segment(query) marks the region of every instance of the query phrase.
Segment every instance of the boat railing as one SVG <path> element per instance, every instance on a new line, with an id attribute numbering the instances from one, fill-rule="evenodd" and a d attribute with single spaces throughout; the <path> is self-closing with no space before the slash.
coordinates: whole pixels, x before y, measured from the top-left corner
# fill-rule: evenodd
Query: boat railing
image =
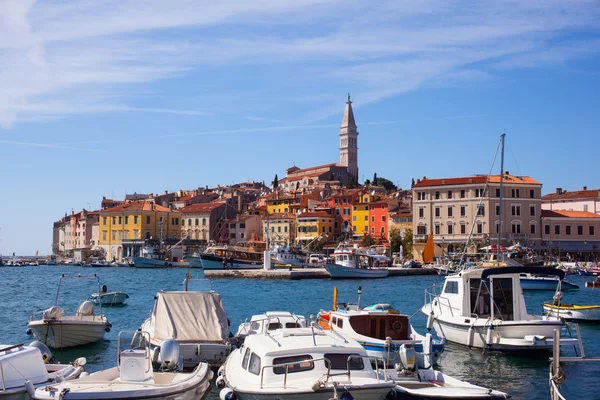
<path id="1" fill-rule="evenodd" d="M 450 310 L 451 316 L 454 317 L 454 308 L 451 304 L 450 299 L 437 294 L 436 290 L 436 286 L 435 284 L 425 289 L 425 300 L 424 304 L 432 303 L 432 311 L 436 301 L 437 301 L 437 305 L 440 312 L 442 311 L 442 305 Z M 461 311 L 457 308 L 456 309 L 457 311 Z"/>
<path id="2" fill-rule="evenodd" d="M 348 343 L 347 339 L 341 334 L 335 330 L 333 329 L 327 330 L 332 333 L 341 339 L 346 343 Z M 323 331 L 325 331 L 320 325 L 316 324 L 315 326 L 320 330 Z M 346 310 L 342 311 L 345 312 L 345 311 Z M 313 335 L 314 337 L 314 332 Z"/>

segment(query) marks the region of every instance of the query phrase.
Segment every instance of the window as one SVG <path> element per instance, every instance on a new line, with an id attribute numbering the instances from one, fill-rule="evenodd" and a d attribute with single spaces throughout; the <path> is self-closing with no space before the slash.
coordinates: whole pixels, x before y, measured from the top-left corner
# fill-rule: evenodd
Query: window
<path id="1" fill-rule="evenodd" d="M 515 216 L 520 216 L 520 206 L 516 205 L 513 205 L 512 208 L 512 215 Z"/>
<path id="2" fill-rule="evenodd" d="M 368 215 L 365 215 L 364 218 L 364 220 L 368 222 Z"/>
<path id="3" fill-rule="evenodd" d="M 530 216 L 535 216 L 535 207 L 534 205 L 530 205 Z"/>
<path id="4" fill-rule="evenodd" d="M 560 233 L 560 225 L 555 225 L 554 228 L 554 233 L 557 235 L 561 234 Z"/>
<path id="5" fill-rule="evenodd" d="M 419 216 L 420 218 L 424 218 L 424 208 L 419 208 Z"/>
<path id="6" fill-rule="evenodd" d="M 500 205 L 496 205 L 495 208 L 496 208 L 496 212 L 495 215 L 498 216 L 500 215 Z"/>
<path id="7" fill-rule="evenodd" d="M 144 238 L 149 239 L 151 238 L 151 236 L 150 231 L 146 231 L 146 237 Z"/>
<path id="8" fill-rule="evenodd" d="M 348 208 L 344 208 L 344 215 L 350 215 L 350 209 Z"/>
<path id="9" fill-rule="evenodd" d="M 500 196 L 500 189 L 498 188 L 496 188 L 496 197 L 499 198 Z"/>
<path id="10" fill-rule="evenodd" d="M 550 225 L 545 225 L 544 228 L 544 232 L 546 235 L 550 235 Z"/>
<path id="11" fill-rule="evenodd" d="M 386 217 L 384 214 L 382 217 L 381 215 L 381 220 L 382 222 L 386 222 Z"/>
<path id="12" fill-rule="evenodd" d="M 435 199 L 440 199 L 440 193 L 441 192 L 437 191 L 435 193 Z"/>
<path id="13" fill-rule="evenodd" d="M 571 227 L 572 226 L 568 225 L 565 227 L 565 231 L 566 235 L 571 235 Z"/>
<path id="14" fill-rule="evenodd" d="M 354 223 L 357 219 L 355 214 L 353 217 L 353 218 Z"/>
<path id="15" fill-rule="evenodd" d="M 150 216 L 146 216 L 146 224 L 150 224 Z"/>
<path id="16" fill-rule="evenodd" d="M 364 228 L 364 232 L 368 232 L 369 231 L 369 227 L 367 224 Z"/>
<path id="17" fill-rule="evenodd" d="M 274 374 L 279 374 L 292 373 L 311 370 L 314 368 L 313 358 L 309 355 L 302 355 L 298 356 L 280 357 L 273 359 L 273 365 L 279 365 L 284 364 L 280 367 L 274 367 L 273 370 Z"/>
<path id="18" fill-rule="evenodd" d="M 356 226 L 353 226 L 353 232 L 356 232 L 357 230 Z"/>
<path id="19" fill-rule="evenodd" d="M 371 227 L 371 233 L 374 234 L 375 230 L 375 228 L 373 227 Z"/>
<path id="20" fill-rule="evenodd" d="M 365 207 L 364 205 L 364 210 L 367 211 L 369 210 L 369 206 L 367 204 Z"/>
<path id="21" fill-rule="evenodd" d="M 239 226 L 239 228 L 244 229 L 245 229 L 245 223 L 240 223 Z"/>
<path id="22" fill-rule="evenodd" d="M 445 286 L 444 289 L 444 293 L 457 294 L 459 293 L 458 288 L 459 290 L 459 286 L 457 281 L 447 281 Z"/>
<path id="23" fill-rule="evenodd" d="M 116 240 L 116 231 L 113 230 L 112 233 L 112 240 Z"/>
<path id="24" fill-rule="evenodd" d="M 127 231 L 124 231 L 124 238 L 125 240 L 129 239 L 129 231 L 125 230 Z"/>
<path id="25" fill-rule="evenodd" d="M 512 233 L 515 234 L 520 234 L 521 232 L 521 225 L 516 223 L 513 223 L 512 226 Z"/>
<path id="26" fill-rule="evenodd" d="M 579 225 L 580 226 L 577 226 L 578 235 L 583 235 L 583 226 Z"/>
<path id="27" fill-rule="evenodd" d="M 461 234 L 466 234 L 466 226 L 465 224 L 461 224 L 461 229 L 460 227 Z"/>
<path id="28" fill-rule="evenodd" d="M 535 198 L 535 192 L 532 188 L 530 191 L 530 198 L 533 198 L 531 199 Z"/>
<path id="29" fill-rule="evenodd" d="M 122 231 L 118 231 L 118 240 L 122 240 Z"/>
<path id="30" fill-rule="evenodd" d="M 520 193 L 519 189 L 512 189 L 512 197 L 514 198 L 518 198 L 520 197 Z"/>
<path id="31" fill-rule="evenodd" d="M 357 211 L 357 206 L 353 206 L 353 211 Z"/>
<path id="32" fill-rule="evenodd" d="M 594 233 L 595 231 L 594 226 L 589 226 L 589 235 L 592 236 L 596 233 Z"/>
<path id="33" fill-rule="evenodd" d="M 448 206 L 447 209 L 448 217 L 453 217 L 453 208 L 452 206 Z"/>
<path id="34" fill-rule="evenodd" d="M 477 215 L 480 216 L 485 216 L 485 206 L 482 205 L 478 206 L 478 208 Z"/>
<path id="35" fill-rule="evenodd" d="M 583 211 L 586 212 L 588 211 L 588 206 L 589 205 L 585 204 L 583 206 Z"/>
<path id="36" fill-rule="evenodd" d="M 460 209 L 460 213 L 461 217 L 467 216 L 466 215 L 466 206 L 461 206 Z"/>
<path id="37" fill-rule="evenodd" d="M 138 222 L 138 216 L 134 216 L 134 224 L 137 224 Z"/>
<path id="38" fill-rule="evenodd" d="M 202 225 L 205 226 L 206 224 L 206 218 L 202 218 Z M 235 228 L 235 224 L 232 225 L 234 225 L 233 228 Z"/>
<path id="39" fill-rule="evenodd" d="M 340 215 L 340 208 L 336 208 L 336 215 Z"/>
<path id="40" fill-rule="evenodd" d="M 185 219 L 182 219 L 181 223 L 182 221 L 182 226 L 185 226 Z"/>
<path id="41" fill-rule="evenodd" d="M 435 225 L 434 229 L 435 231 L 435 235 L 440 235 L 440 225 Z"/>
<path id="42" fill-rule="evenodd" d="M 235 233 L 231 232 L 233 233 L 230 233 L 230 238 L 235 239 Z"/>
<path id="43" fill-rule="evenodd" d="M 104 230 L 102 232 L 102 240 L 105 241 L 107 240 L 107 232 L 108 231 Z"/>
<path id="44" fill-rule="evenodd" d="M 245 235 L 244 236 L 244 232 L 240 233 L 240 238 L 242 238 L 243 239 Z"/>
<path id="45" fill-rule="evenodd" d="M 138 239 L 139 237 L 139 230 L 135 229 L 134 231 L 133 229 L 133 237 L 134 239 Z"/>
<path id="46" fill-rule="evenodd" d="M 447 228 L 448 234 L 453 234 L 453 225 L 447 225 Z"/>
<path id="47" fill-rule="evenodd" d="M 248 369 L 249 372 L 254 374 L 256 375 L 260 375 L 261 369 L 261 360 L 259 356 L 258 356 L 254 353 L 252 353 L 250 359 Z"/>
<path id="48" fill-rule="evenodd" d="M 122 216 L 119 216 L 118 219 L 118 223 L 121 224 L 122 224 Z"/>
<path id="49" fill-rule="evenodd" d="M 439 218 L 441 213 L 440 211 L 440 207 L 435 207 L 435 217 Z"/>
<path id="50" fill-rule="evenodd" d="M 447 197 L 448 199 L 452 199 L 453 195 L 453 194 L 452 190 L 448 190 L 447 193 Z"/>
<path id="51" fill-rule="evenodd" d="M 330 368 L 333 370 L 363 370 L 364 366 L 362 358 L 360 355 L 352 354 L 348 354 L 331 353 L 323 355 L 325 359 L 324 362 L 327 369 L 328 365 L 327 359 L 330 363 Z"/>
<path id="52" fill-rule="evenodd" d="M 536 232 L 536 226 L 533 224 L 531 224 L 530 227 L 530 232 L 531 234 L 535 234 Z"/>
<path id="53" fill-rule="evenodd" d="M 461 190 L 460 193 L 460 198 L 465 198 L 465 190 Z"/>
<path id="54" fill-rule="evenodd" d="M 418 226 L 417 227 L 417 234 L 420 235 L 425 235 L 427 233 L 426 230 L 426 226 L 420 225 Z"/>
<path id="55" fill-rule="evenodd" d="M 484 197 L 484 189 L 475 189 L 475 197 Z"/>
<path id="56" fill-rule="evenodd" d="M 478 234 L 482 234 L 483 232 L 483 225 L 480 223 L 478 223 L 477 226 L 477 232 Z"/>
<path id="57" fill-rule="evenodd" d="M 247 348 L 245 353 L 244 354 L 243 360 L 242 363 L 242 367 L 243 369 L 247 369 L 248 363 L 250 356 L 250 354 L 251 352 L 249 348 Z"/>
<path id="58" fill-rule="evenodd" d="M 116 218 L 114 215 L 112 218 L 112 223 L 113 225 L 116 224 Z"/>
<path id="59" fill-rule="evenodd" d="M 103 217 L 103 225 L 106 225 L 107 223 L 107 217 Z"/>
<path id="60" fill-rule="evenodd" d="M 375 222 L 375 218 L 373 215 L 371 218 L 371 222 L 375 223 L 373 222 Z"/>

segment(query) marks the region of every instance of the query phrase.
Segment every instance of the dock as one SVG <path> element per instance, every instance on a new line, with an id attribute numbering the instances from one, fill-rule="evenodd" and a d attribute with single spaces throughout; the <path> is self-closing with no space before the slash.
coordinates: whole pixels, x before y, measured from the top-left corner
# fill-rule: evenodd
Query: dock
<path id="1" fill-rule="evenodd" d="M 292 268 L 288 269 L 280 268 L 269 270 L 260 269 L 234 270 L 204 270 L 204 274 L 205 278 L 231 278 L 254 279 L 296 280 L 309 279 L 331 279 L 325 268 Z M 389 272 L 388 277 L 399 276 L 436 275 L 436 270 L 429 268 L 388 268 Z"/>

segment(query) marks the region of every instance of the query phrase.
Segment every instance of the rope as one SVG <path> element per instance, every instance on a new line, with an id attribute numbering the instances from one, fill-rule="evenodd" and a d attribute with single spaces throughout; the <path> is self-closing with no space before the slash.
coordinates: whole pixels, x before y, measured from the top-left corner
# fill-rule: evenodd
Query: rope
<path id="1" fill-rule="evenodd" d="M 566 376 L 562 368 L 559 368 L 559 372 L 555 375 L 551 375 L 551 379 L 556 385 L 560 385 L 566 381 Z M 553 371 L 554 369 L 554 361 L 552 361 L 550 365 L 550 370 Z"/>

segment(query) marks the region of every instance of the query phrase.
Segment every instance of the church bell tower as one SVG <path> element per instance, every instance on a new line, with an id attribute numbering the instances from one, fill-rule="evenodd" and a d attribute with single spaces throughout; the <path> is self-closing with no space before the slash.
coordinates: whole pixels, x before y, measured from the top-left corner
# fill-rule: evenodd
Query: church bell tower
<path id="1" fill-rule="evenodd" d="M 358 183 L 358 154 L 357 139 L 358 133 L 354 117 L 349 93 L 340 130 L 340 164 L 347 167 L 349 174 L 353 176 L 356 183 Z"/>

